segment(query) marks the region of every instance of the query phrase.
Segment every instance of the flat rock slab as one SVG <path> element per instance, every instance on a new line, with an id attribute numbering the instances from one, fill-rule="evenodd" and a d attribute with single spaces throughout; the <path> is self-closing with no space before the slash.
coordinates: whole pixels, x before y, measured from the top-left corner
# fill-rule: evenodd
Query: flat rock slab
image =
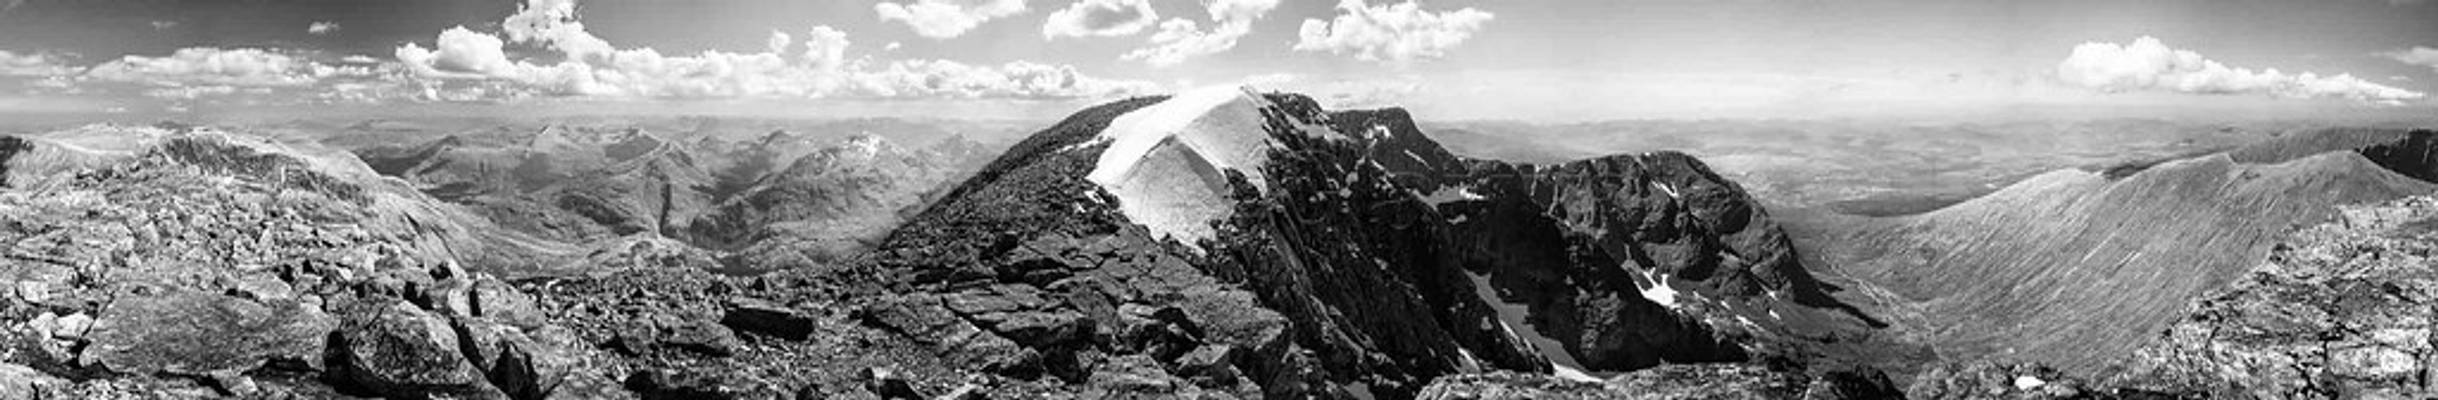
<path id="1" fill-rule="evenodd" d="M 337 327 L 337 319 L 315 308 L 291 301 L 257 302 L 251 300 L 194 292 L 171 292 L 148 296 L 122 296 L 108 305 L 87 335 L 92 341 L 80 357 L 89 363 L 97 363 L 115 372 L 135 374 L 171 373 L 200 376 L 218 372 L 241 372 L 257 368 L 274 359 L 318 364 L 329 333 Z"/>

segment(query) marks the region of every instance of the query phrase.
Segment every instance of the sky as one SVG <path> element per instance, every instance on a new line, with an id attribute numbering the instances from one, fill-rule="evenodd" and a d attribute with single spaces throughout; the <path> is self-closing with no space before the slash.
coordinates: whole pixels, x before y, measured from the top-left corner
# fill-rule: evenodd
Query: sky
<path id="1" fill-rule="evenodd" d="M 2119 116 L 2413 118 L 2438 111 L 2438 0 L 1891 1 L 1887 0 L 1538 0 L 1533 1 L 1117 0 L 654 1 L 650 0 L 195 0 L 0 0 L 0 114 L 117 113 L 195 118 L 239 114 L 339 115 L 393 113 L 668 113 L 814 117 L 851 114 L 1054 118 L 1089 103 L 1210 85 L 1244 84 L 1309 94 L 1335 107 L 1407 106 L 1426 118 L 1567 121 L 1618 119 L 1866 117 L 1975 119 Z"/>

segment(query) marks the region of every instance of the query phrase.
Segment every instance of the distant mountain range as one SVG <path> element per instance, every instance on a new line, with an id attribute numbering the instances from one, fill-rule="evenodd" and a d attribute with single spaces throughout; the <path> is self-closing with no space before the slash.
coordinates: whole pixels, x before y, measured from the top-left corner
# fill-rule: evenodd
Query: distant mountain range
<path id="1" fill-rule="evenodd" d="M 637 234 L 669 238 L 715 253 L 735 252 L 750 257 L 786 257 L 800 263 L 829 262 L 860 252 L 896 223 L 899 212 L 922 205 L 923 195 L 978 167 L 978 163 L 956 161 L 979 159 L 990 146 L 951 135 L 926 149 L 908 149 L 875 135 L 854 135 L 835 143 L 783 130 L 736 142 L 717 137 L 665 137 L 636 128 L 612 129 L 549 126 L 530 133 L 493 131 L 478 135 L 450 135 L 412 146 L 372 146 L 357 150 L 357 155 L 382 174 L 403 178 L 437 198 L 467 206 L 505 226 L 537 236 L 578 244 Z M 784 242 L 785 252 L 759 245 Z"/>

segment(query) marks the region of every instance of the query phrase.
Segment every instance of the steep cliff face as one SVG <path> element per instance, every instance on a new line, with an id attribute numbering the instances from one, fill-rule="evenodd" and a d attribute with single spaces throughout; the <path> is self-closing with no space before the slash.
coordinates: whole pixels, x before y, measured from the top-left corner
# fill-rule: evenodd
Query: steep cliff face
<path id="1" fill-rule="evenodd" d="M 1827 295 L 1831 289 L 1806 270 L 1788 238 L 1764 209 L 1738 185 L 1719 176 L 1693 157 L 1670 152 L 1600 157 L 1544 166 L 1458 157 L 1423 135 L 1403 110 L 1339 112 L 1334 120 L 1341 131 L 1364 134 L 1368 159 L 1382 166 L 1445 219 L 1445 239 L 1466 273 L 1507 306 L 1505 316 L 1539 336 L 1535 339 L 1560 365 L 1595 370 L 1626 371 L 1662 363 L 1734 360 L 1749 357 L 1750 340 L 1728 340 L 1729 336 L 1781 336 L 1801 329 L 1810 334 L 1866 329 L 1875 322 Z"/>
<path id="2" fill-rule="evenodd" d="M 1486 371 L 1624 371 L 1669 362 L 1739 362 L 1787 330 L 1814 328 L 1783 322 L 1788 318 L 1838 318 L 1821 285 L 1798 264 L 1783 236 L 1741 190 L 1681 153 L 1607 157 L 1545 168 L 1455 157 L 1421 134 L 1402 110 L 1327 113 L 1307 98 L 1223 88 L 1096 106 L 1022 143 L 890 236 L 871 267 L 895 296 L 957 315 L 998 344 L 978 353 L 1011 371 L 1032 368 L 1081 380 L 1106 371 L 1102 360 L 1148 354 L 1169 372 L 1207 383 L 1187 356 L 1199 352 L 1224 353 L 1230 383 L 1202 388 L 1274 395 L 1412 395 L 1435 376 Z M 927 296 L 1005 298 L 1011 293 L 1045 293 L 1026 310 L 959 310 L 954 300 L 934 306 Z M 1124 336 L 1145 329 L 1127 310 L 1174 316 L 1185 334 L 1164 345 Z M 1079 333 L 1050 335 L 1029 331 L 1044 317 Z"/>

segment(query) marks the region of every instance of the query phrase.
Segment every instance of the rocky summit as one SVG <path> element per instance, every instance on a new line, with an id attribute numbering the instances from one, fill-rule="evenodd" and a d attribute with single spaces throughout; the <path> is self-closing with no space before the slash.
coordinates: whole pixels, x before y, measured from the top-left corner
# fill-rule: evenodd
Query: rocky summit
<path id="1" fill-rule="evenodd" d="M 1223 88 L 1093 107 L 1020 144 L 889 237 L 862 276 L 880 277 L 885 324 L 918 336 L 978 336 L 942 350 L 1011 374 L 1085 382 L 1138 365 L 1108 361 L 1143 356 L 1190 385 L 1143 392 L 1153 396 L 1201 391 L 1239 396 L 1411 397 L 1439 377 L 1504 370 L 1559 373 L 1580 379 L 1667 363 L 1737 363 L 1790 353 L 1796 334 L 1865 324 L 1843 312 L 1796 260 L 1786 238 L 1741 191 L 1686 155 L 1667 153 L 1612 157 L 1545 167 L 1457 157 L 1422 135 L 1402 110 L 1329 112 L 1303 97 Z M 901 323 L 898 314 L 952 314 L 950 328 Z M 1216 352 L 1226 362 L 1210 366 L 1205 354 Z"/>

